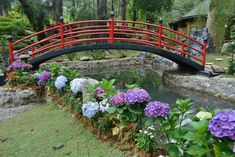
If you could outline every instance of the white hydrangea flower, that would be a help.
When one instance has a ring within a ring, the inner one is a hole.
[[[71,90],[75,96],[78,92],[82,92],[82,86],[84,82],[86,79],[78,78],[76,78],[70,82]]]
[[[212,114],[209,112],[207,112],[201,111],[197,113],[196,116],[198,119],[202,120],[207,119],[211,119],[212,118]]]
[[[104,112],[108,112],[110,104],[108,103],[108,99],[105,99],[99,103],[100,107],[100,111]]]

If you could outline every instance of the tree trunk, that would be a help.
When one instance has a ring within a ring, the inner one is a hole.
[[[122,7],[121,12],[122,20],[126,20],[126,12],[127,4],[126,0],[122,0],[121,9]]]
[[[38,32],[44,29],[44,23],[45,13],[44,13],[42,4],[38,2],[36,2],[32,0],[19,0],[19,1],[21,4],[24,12],[28,18],[32,26],[34,31]],[[45,38],[46,37],[45,33],[43,33],[38,35],[38,40],[41,40]]]
[[[52,0],[52,10],[54,22],[55,20],[56,22],[59,21],[60,16],[63,16],[63,0]]]
[[[97,18],[100,20],[105,20],[106,19],[107,9],[107,0],[97,0]]]
[[[132,13],[132,21],[137,21],[137,17],[138,19],[137,14],[137,3],[136,5],[137,1],[135,0],[133,0]],[[135,26],[134,22],[132,25]]]

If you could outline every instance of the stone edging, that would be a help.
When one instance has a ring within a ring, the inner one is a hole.
[[[163,74],[162,80],[165,86],[167,86],[179,88],[183,88],[199,92],[207,93],[208,94],[230,102],[235,103],[235,79],[233,78],[222,78],[218,77],[210,78],[204,76],[196,75],[192,75],[194,76],[189,75],[181,74],[175,71],[165,71]]]

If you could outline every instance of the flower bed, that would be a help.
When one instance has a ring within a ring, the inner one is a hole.
[[[209,156],[223,156],[230,157],[234,156],[235,150],[234,142],[235,138],[235,110],[218,110],[208,111],[204,109],[200,109],[196,112],[191,109],[193,103],[189,100],[179,100],[174,104],[171,105],[150,99],[151,98],[147,91],[136,85],[127,85],[127,90],[116,90],[115,85],[115,80],[103,80],[99,82],[95,81],[91,82],[86,78],[80,78],[78,72],[64,67],[60,67],[52,64],[49,71],[40,70],[35,73],[32,72],[28,77],[40,86],[46,88],[54,103],[71,112],[73,116],[81,122],[94,133],[102,139],[118,144],[122,150],[132,152],[141,156],[170,156],[174,157],[181,156],[194,156],[198,157]],[[9,78],[9,84],[15,84],[20,83],[13,79]],[[13,68],[13,71],[20,74],[19,68]],[[17,76],[19,80],[22,76]]]

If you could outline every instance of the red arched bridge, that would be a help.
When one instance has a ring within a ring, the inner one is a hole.
[[[34,67],[38,67],[42,63],[58,56],[81,51],[103,49],[121,49],[143,51],[153,53],[169,59],[177,63],[183,67],[186,67],[197,71],[204,70],[204,68],[206,57],[206,42],[202,43],[186,35],[162,26],[162,20],[159,25],[142,22],[131,21],[115,20],[112,18],[109,20],[95,20],[75,22],[66,24],[62,22],[58,25],[33,34],[15,42],[9,39],[10,61],[11,64],[14,60],[14,55],[18,55],[28,53],[32,57],[29,61]],[[17,50],[13,49],[19,45],[33,38],[31,44]],[[188,43],[196,43],[200,49],[193,47]],[[47,36],[41,40],[36,40],[38,36],[42,35]]]

